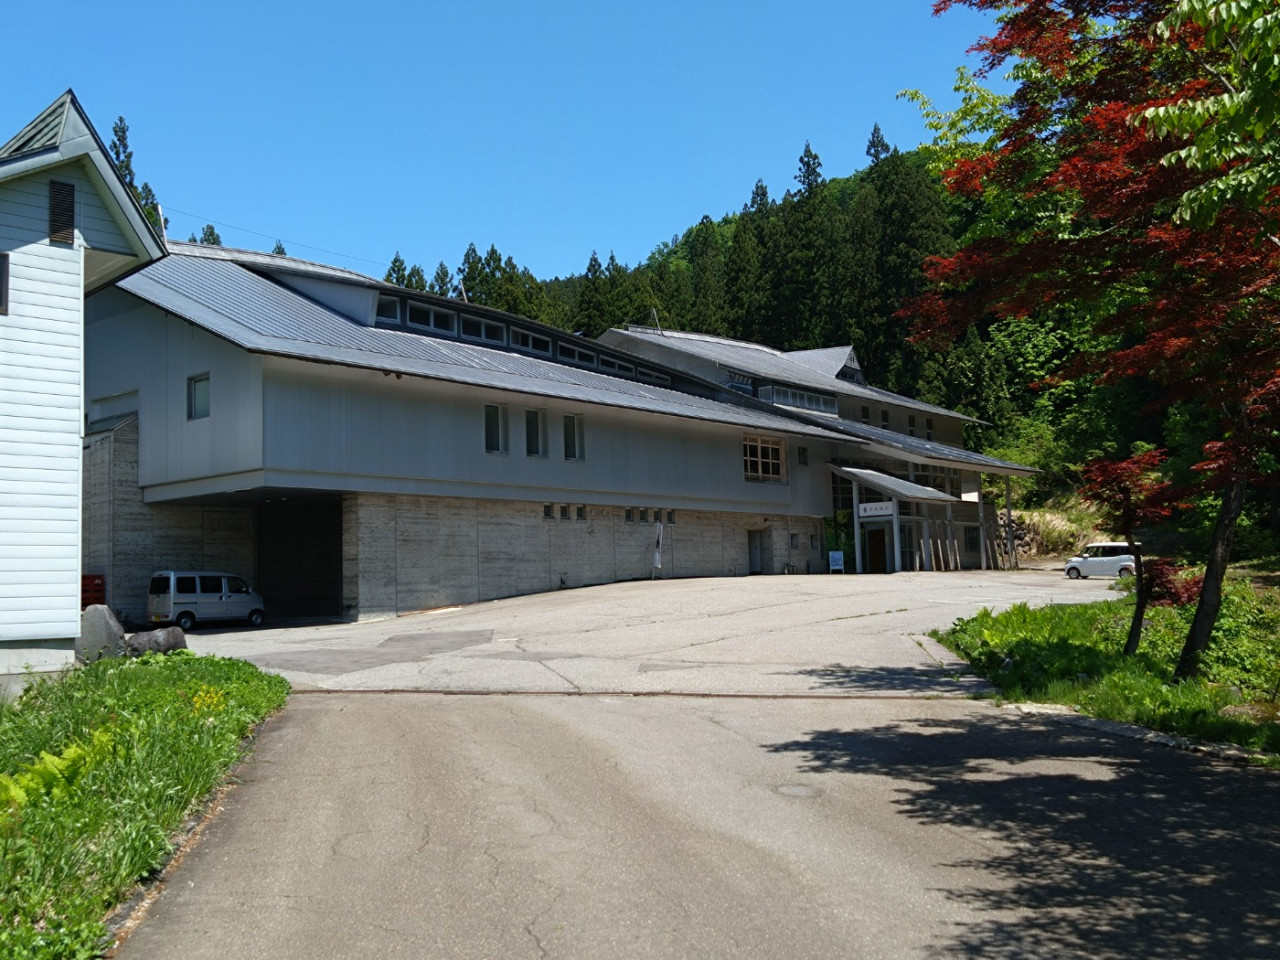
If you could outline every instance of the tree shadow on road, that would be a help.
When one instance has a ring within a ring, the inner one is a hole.
[[[953,670],[940,666],[905,665],[901,666],[860,666],[837,663],[825,666],[797,670],[794,674],[811,678],[815,689],[837,689],[842,691],[878,694],[909,694],[968,695],[986,692],[994,692],[995,688],[966,668]]]
[[[943,891],[985,918],[969,925],[937,933],[930,955],[993,958],[1058,957],[1121,958],[1280,957],[1280,774],[1207,761],[1201,757],[1039,720],[978,714],[960,719],[903,722],[862,730],[819,730],[794,741],[766,746],[773,753],[796,753],[807,772],[893,777],[899,784],[899,812],[925,824],[956,828],[990,844],[992,855],[947,866],[977,870],[990,882],[982,887],[972,883]]]

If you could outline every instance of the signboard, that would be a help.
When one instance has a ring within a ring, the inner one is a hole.
[[[829,551],[829,571],[832,573],[844,573],[844,556],[843,551]]]
[[[861,503],[858,509],[860,518],[867,518],[892,517],[894,510],[894,505],[892,501]]]

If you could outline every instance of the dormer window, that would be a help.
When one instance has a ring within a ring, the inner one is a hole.
[[[400,299],[393,296],[380,295],[377,302],[376,317],[378,321],[396,324],[400,324]]]

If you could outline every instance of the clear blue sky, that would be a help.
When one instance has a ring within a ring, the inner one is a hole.
[[[975,62],[965,51],[991,24],[968,10],[932,17],[930,0],[599,2],[386,3],[277,0],[117,4],[72,0],[57,15],[39,3],[12,3],[6,11],[0,72],[0,143],[71,86],[106,143],[117,115],[127,117],[138,179],[151,182],[170,220],[169,236],[183,240],[212,219],[227,245],[267,250],[280,237],[291,254],[381,275],[395,250],[430,273],[441,259],[455,270],[468,243],[496,247],[543,278],[583,271],[593,249],[632,265],[706,213],[715,218],[741,207],[759,177],[777,198],[790,187],[806,139],[821,157],[827,177],[848,175],[866,164],[865,146],[874,122],[902,150],[927,139],[915,105],[894,98],[899,89],[915,86],[949,107],[956,65]]]

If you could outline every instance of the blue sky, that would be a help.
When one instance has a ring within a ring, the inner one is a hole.
[[[395,250],[430,273],[441,259],[453,270],[471,241],[483,252],[491,243],[542,278],[583,271],[592,250],[632,265],[706,213],[715,218],[741,207],[759,177],[777,198],[790,187],[806,139],[820,156],[827,176],[845,176],[866,165],[865,142],[877,121],[890,142],[906,150],[927,138],[916,107],[894,95],[915,86],[948,107],[956,65],[977,63],[965,51],[991,24],[968,10],[932,17],[930,0],[674,2],[402,3],[266,0],[201,4],[137,2],[124,5],[73,0],[64,15],[32,2],[6,9],[0,77],[0,143],[71,86],[106,142],[117,115],[126,116],[139,179],[151,182],[170,220],[169,236],[183,240],[212,219],[227,245],[267,250],[280,237],[291,254],[381,275]]]

